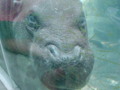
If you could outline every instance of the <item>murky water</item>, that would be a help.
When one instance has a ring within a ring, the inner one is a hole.
[[[120,90],[120,76],[119,78],[120,72],[120,26],[120,1],[116,0],[91,0],[82,0],[86,16],[87,22],[88,33],[90,45],[94,53],[95,58],[95,62],[93,72],[92,72],[90,80],[86,87],[82,90]],[[1,57],[0,63],[1,67],[3,67],[10,77],[10,78],[14,78],[21,90],[27,90],[29,87],[29,90],[43,90],[46,88],[40,83],[38,77],[33,73],[35,73],[33,68],[32,61],[28,60],[29,59],[21,55],[17,55],[17,57],[14,57],[14,54],[12,54],[6,51],[4,51],[2,46],[1,44],[0,59]],[[7,59],[12,58],[9,60]]]
[[[84,7],[86,11],[88,25],[89,35],[89,41],[92,48],[94,52],[95,56],[95,64],[92,75],[91,79],[88,85],[91,89],[92,90],[120,90],[120,76],[119,78],[120,72],[120,26],[119,28],[120,22],[120,1],[116,0],[112,1],[108,0],[83,0],[85,5]]]

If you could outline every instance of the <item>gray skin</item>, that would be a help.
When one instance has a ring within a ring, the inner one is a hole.
[[[21,54],[31,58],[34,63],[35,69],[40,81],[48,88],[51,90],[74,90],[79,88],[79,89],[86,85],[89,79],[93,66],[94,62],[94,58],[89,46],[88,41],[87,33],[86,22],[83,10],[82,9],[82,5],[79,0],[35,0],[35,4],[29,5],[29,10],[27,7],[26,12],[24,11],[26,10],[21,11],[22,14],[23,12],[27,13],[22,20],[18,21],[16,20],[21,17],[20,14],[15,18],[13,23],[12,26],[12,31],[11,33],[13,37],[10,39],[5,40],[3,39],[2,41],[5,48],[12,53]],[[24,1],[27,2],[26,0]]]

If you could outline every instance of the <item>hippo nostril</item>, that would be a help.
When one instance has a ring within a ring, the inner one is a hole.
[[[54,45],[48,45],[47,47],[49,51],[52,56],[59,56],[59,52],[58,48]]]
[[[75,59],[75,60],[80,58],[81,56],[81,47],[77,45],[78,46],[75,46],[73,50],[67,53],[63,52],[58,49],[59,48],[55,46],[57,45],[50,44],[46,46],[48,47],[47,48],[49,52],[49,53],[52,57],[52,58],[61,60],[62,61],[67,60],[71,60]]]
[[[75,46],[74,51],[74,55],[79,58],[80,58],[81,54],[81,47],[79,46]]]

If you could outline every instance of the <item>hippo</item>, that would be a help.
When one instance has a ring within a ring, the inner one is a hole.
[[[0,0],[0,27],[1,27],[0,31],[0,35],[1,39],[4,49],[10,53],[14,54],[15,57],[19,54],[23,56],[28,57],[28,59],[31,59],[35,68],[35,72],[39,78],[39,81],[46,87],[50,90],[71,90],[80,89],[84,87],[87,83],[88,82],[93,68],[94,62],[94,56],[90,48],[88,41],[88,36],[87,29],[86,20],[83,9],[82,8],[82,3],[78,0],[22,0]]]

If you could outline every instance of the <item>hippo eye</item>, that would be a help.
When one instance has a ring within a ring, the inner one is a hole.
[[[79,28],[81,28],[85,29],[86,27],[86,20],[83,18],[81,18],[78,23]]]
[[[87,27],[85,18],[83,16],[77,23],[77,25],[80,30],[83,34],[86,34],[87,32],[86,28],[87,30],[86,26]]]
[[[40,22],[37,16],[33,14],[31,14],[27,16],[26,19],[26,29],[29,31],[27,32],[33,33],[39,29],[40,27]]]

